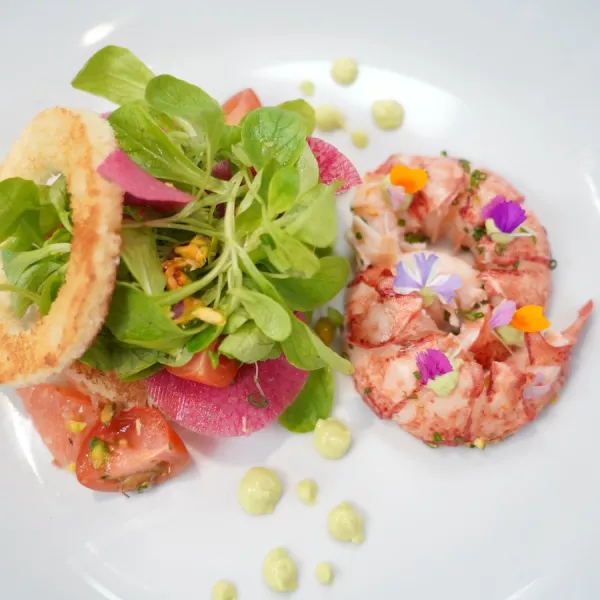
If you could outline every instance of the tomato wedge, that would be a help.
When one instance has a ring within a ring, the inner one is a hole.
[[[53,455],[55,463],[61,467],[74,467],[80,449],[91,428],[99,421],[99,409],[93,405],[88,397],[77,391],[68,387],[50,384],[42,384],[18,389],[18,394],[22,398],[23,403],[43,441]]]
[[[178,377],[215,387],[228,387],[233,381],[241,364],[236,360],[228,358],[222,355],[218,357],[219,362],[217,366],[213,367],[209,352],[213,352],[217,350],[220,340],[215,340],[204,350],[195,354],[193,358],[187,364],[180,367],[167,367],[167,371]]]
[[[247,88],[234,95],[225,102],[222,107],[225,114],[225,122],[229,125],[237,125],[246,114],[251,111],[261,107],[262,105],[260,100],[252,88]]]
[[[116,415],[108,425],[97,424],[88,434],[77,459],[76,474],[78,481],[83,485],[93,490],[111,492],[143,491],[150,486],[158,484],[178,474],[189,465],[191,458],[182,440],[170,426],[157,408],[137,407]]]

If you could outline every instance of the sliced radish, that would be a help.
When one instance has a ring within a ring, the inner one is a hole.
[[[304,385],[308,373],[293,366],[283,357],[258,363],[258,381],[264,394],[264,398],[254,380],[256,369],[256,365],[242,365],[233,384],[225,388],[218,388],[193,382],[179,378],[165,371],[157,373],[146,380],[149,395],[160,409],[173,421],[199,434],[218,437],[228,437],[249,435],[273,422],[297,396]]]
[[[307,142],[313,153],[319,166],[321,183],[330,184],[340,180],[344,182],[343,186],[339,188],[338,193],[345,192],[362,183],[361,177],[356,169],[349,159],[332,145],[322,140],[308,136]]]
[[[177,210],[194,200],[193,196],[164,183],[147,173],[121,150],[112,151],[97,169],[98,173],[106,179],[114,183],[126,192],[125,203],[129,205],[141,205],[166,210]]]

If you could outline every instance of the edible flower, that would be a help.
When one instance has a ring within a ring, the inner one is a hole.
[[[545,383],[545,378],[543,373],[537,372],[533,381],[529,385],[524,388],[523,393],[523,400],[530,400],[535,399],[543,395],[549,391],[552,385]]]
[[[459,377],[459,372],[453,365],[449,358],[440,350],[431,348],[416,354],[416,363],[421,383],[425,386],[432,390],[439,396],[444,397],[449,395],[457,385]]]
[[[526,228],[522,226],[526,219],[526,215],[525,211],[519,203],[511,200],[507,200],[504,196],[496,196],[483,208],[481,214],[485,222],[486,231],[493,241],[499,243],[508,243],[516,237],[531,237],[533,234]]]
[[[443,275],[439,273],[439,256],[434,253],[427,255],[423,253],[412,254],[413,261],[409,258],[399,261],[397,265],[397,274],[393,283],[394,289],[398,294],[407,295],[413,292],[419,293],[424,299],[424,306],[430,306],[437,295],[443,303],[448,304],[454,299],[457,290],[461,288],[462,284],[461,278],[455,274]]]
[[[174,324],[184,324],[194,319],[198,319],[208,323],[220,326],[225,325],[226,321],[224,314],[217,310],[205,306],[202,300],[192,297],[187,297],[175,305],[172,310],[172,316]]]
[[[550,324],[549,320],[544,316],[542,307],[535,305],[527,305],[516,310],[510,323],[511,326],[520,331],[528,333],[536,333],[548,328]]]
[[[508,300],[498,305],[493,311],[489,323],[490,328],[507,344],[520,346],[524,345],[524,333],[530,333],[539,332],[550,327],[550,322],[543,316],[543,307],[535,305],[529,305],[516,309],[516,302]]]
[[[401,164],[394,165],[389,174],[381,183],[381,189],[391,209],[395,211],[407,210],[412,202],[414,193],[421,190],[426,186],[428,178],[427,172],[423,169],[413,169]]]
[[[401,186],[407,194],[413,194],[421,190],[426,186],[428,179],[428,173],[423,169],[414,169],[402,164],[396,164],[391,170],[389,175],[391,186]]]

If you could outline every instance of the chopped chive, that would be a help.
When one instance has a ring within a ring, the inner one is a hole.
[[[495,248],[495,253],[498,255],[502,255],[505,251],[507,247],[507,244],[497,244]]]
[[[406,223],[405,219],[398,219],[397,224],[399,225],[397,226],[403,227],[407,224]]]
[[[431,443],[427,442],[423,442],[426,443],[424,444],[431,448],[438,448],[438,444]]]
[[[465,245],[461,245],[460,248],[462,251],[467,252],[469,251],[469,247]]]
[[[408,243],[412,243],[410,244],[417,243],[428,242],[429,238],[423,234],[419,233],[406,233],[404,236],[404,240]]]
[[[474,240],[478,242],[486,233],[486,231],[485,227],[481,226],[477,226],[473,229],[473,233],[472,235],[474,239]]]
[[[482,304],[478,302],[474,304],[473,308],[478,309],[476,308],[480,308],[481,305]]]
[[[363,237],[361,233],[356,231],[355,236],[357,240],[361,240]]]
[[[554,259],[553,259],[549,261],[549,268],[553,270],[557,268],[557,264],[558,264],[556,260]]]
[[[475,169],[471,175],[470,179],[470,183],[471,187],[475,188],[479,186],[479,184],[487,179],[487,174],[482,171]]]
[[[419,371],[418,370],[413,372],[414,377],[418,380],[421,380],[421,375]]]
[[[513,268],[518,269],[520,262],[521,261],[517,260],[513,263]]]
[[[459,162],[463,169],[466,173],[470,173],[470,171],[471,167],[470,162],[465,159],[459,159]]]
[[[537,238],[536,236],[532,236],[531,238],[534,245],[535,244],[536,246],[537,242]]]
[[[464,438],[460,436],[455,436],[454,441],[457,444],[463,444],[464,442]]]
[[[372,389],[370,388],[366,388],[363,390],[363,394],[365,395],[369,395],[372,391]]]
[[[479,246],[476,249],[479,254],[483,254],[484,250],[484,248]]]
[[[434,442],[438,443],[443,441],[443,437],[440,433],[436,432],[434,432],[433,437]]]
[[[443,150],[440,152],[441,156],[447,157],[448,155],[447,151],[445,150]]]

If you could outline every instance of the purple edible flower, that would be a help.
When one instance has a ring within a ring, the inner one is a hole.
[[[453,368],[451,363],[447,356],[442,351],[435,349],[428,349],[423,352],[416,353],[416,362],[420,377],[421,382],[424,386],[431,380],[433,380],[437,377],[452,372]]]
[[[405,295],[415,292],[420,293],[424,290],[437,294],[444,304],[449,304],[455,296],[457,290],[461,288],[462,284],[461,278],[455,274],[447,275],[439,274],[439,256],[435,254],[416,253],[411,257],[415,260],[406,259],[399,261],[397,265],[397,274],[393,283],[395,292]]]
[[[493,311],[489,323],[490,328],[494,329],[501,326],[509,325],[511,322],[516,309],[516,302],[509,300],[501,302]]]
[[[507,200],[504,196],[495,196],[483,209],[481,214],[484,219],[492,219],[495,225],[499,231],[505,234],[511,234],[521,225],[526,221],[526,213],[519,203],[511,200]]]
[[[545,377],[541,372],[537,372],[534,379],[523,391],[523,400],[530,400],[535,399],[543,395],[549,391],[551,386],[550,384],[545,384]]]

